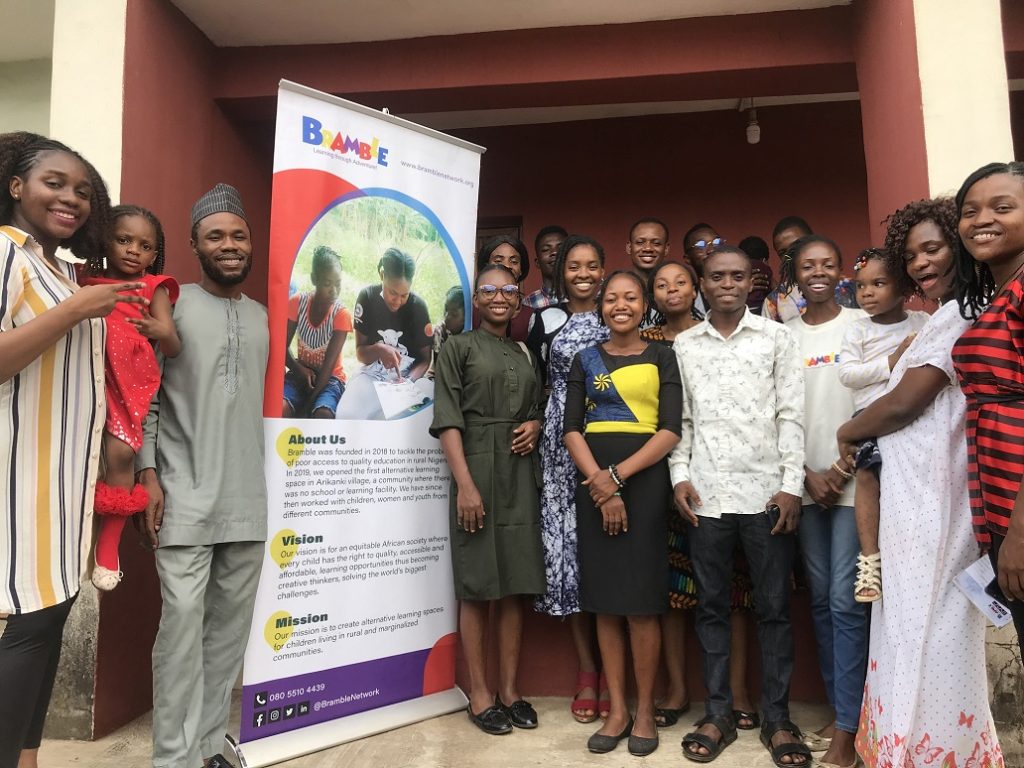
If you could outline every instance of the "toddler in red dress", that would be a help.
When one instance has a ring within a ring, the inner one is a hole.
[[[103,479],[97,482],[94,507],[99,526],[92,582],[99,589],[108,591],[117,586],[123,575],[119,569],[118,546],[126,518],[146,509],[149,494],[134,481],[134,461],[143,439],[142,425],[160,383],[160,369],[154,349],[154,341],[164,356],[173,357],[180,353],[181,345],[172,317],[172,305],[178,299],[179,287],[173,278],[161,274],[164,260],[164,237],[160,222],[152,212],[137,206],[123,205],[113,208],[111,216],[112,238],[107,250],[105,268],[100,260],[89,265],[92,274],[80,282],[85,285],[100,283],[142,282],[146,285],[134,293],[148,299],[148,304],[119,303],[107,319],[105,379],[107,412],[103,442]]]

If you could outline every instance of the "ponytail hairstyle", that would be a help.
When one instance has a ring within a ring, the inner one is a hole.
[[[411,283],[415,274],[416,265],[414,259],[407,253],[395,247],[391,247],[386,250],[378,263],[378,270],[381,274],[383,279],[402,279]]]
[[[38,163],[42,155],[48,152],[64,152],[78,159],[85,167],[91,187],[90,200],[90,215],[77,231],[60,245],[70,249],[76,257],[90,261],[105,254],[109,242],[110,222],[110,202],[106,186],[102,178],[93,166],[79,154],[61,142],[36,134],[22,131],[0,134],[0,225],[10,224],[17,204],[10,192],[10,180],[15,177],[26,179]]]

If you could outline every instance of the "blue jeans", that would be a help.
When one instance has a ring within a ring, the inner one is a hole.
[[[316,398],[309,409],[310,414],[321,408],[329,410],[332,414],[336,413],[339,402],[345,390],[345,383],[332,376]],[[292,377],[286,376],[284,383],[283,399],[289,403],[296,415],[308,404],[309,392],[302,393],[300,387]]]
[[[791,575],[795,551],[795,537],[791,535],[770,535],[771,526],[765,513],[751,514],[725,514],[719,519],[700,516],[699,526],[690,530],[690,550],[699,601],[696,610],[696,631],[702,647],[705,683],[708,691],[706,713],[732,719],[733,705],[729,677],[732,602],[731,595],[734,560],[737,544],[741,545],[748,562],[753,586],[755,611],[762,658],[762,693],[761,710],[765,723],[789,719],[789,689],[794,660],[793,633],[790,619]]]
[[[814,504],[803,506],[799,530],[799,541],[812,597],[812,614],[817,642],[820,667],[829,700],[836,712],[836,728],[851,733],[857,732],[865,679],[868,642],[868,618],[867,605],[855,602],[854,592],[859,544],[853,507],[841,506],[825,509]]]

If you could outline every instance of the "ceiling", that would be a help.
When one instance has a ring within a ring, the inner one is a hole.
[[[852,0],[627,0],[516,0],[507,3],[496,0],[379,0],[375,3],[357,3],[352,0],[170,0],[215,44],[222,47],[346,43],[533,28],[633,23],[681,18],[799,10],[849,4]],[[6,5],[33,5],[36,1],[0,0],[0,10]]]

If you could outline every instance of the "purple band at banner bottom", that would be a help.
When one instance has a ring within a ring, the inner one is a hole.
[[[418,697],[423,695],[424,671],[430,649],[244,686],[242,692],[241,739],[243,743]]]

